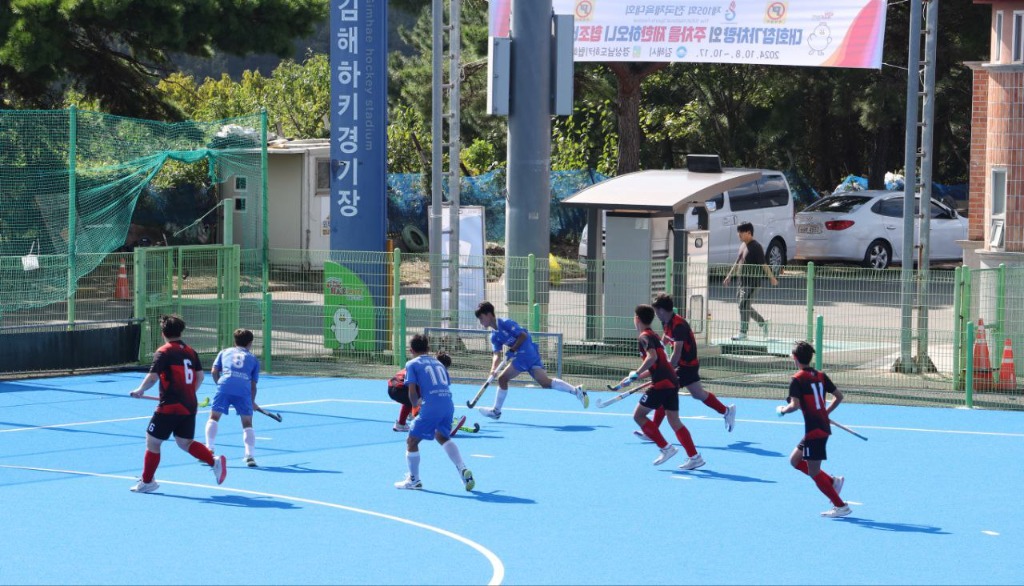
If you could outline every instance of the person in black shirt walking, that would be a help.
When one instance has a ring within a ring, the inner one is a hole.
[[[748,222],[743,222],[736,227],[741,244],[737,258],[724,279],[723,284],[728,286],[733,275],[737,275],[740,320],[739,333],[733,340],[746,340],[750,319],[757,321],[767,339],[769,332],[769,321],[764,319],[752,306],[752,301],[766,277],[772,286],[778,286],[778,281],[766,261],[763,247],[754,238],[754,226]]]

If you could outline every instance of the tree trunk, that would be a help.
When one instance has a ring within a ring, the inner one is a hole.
[[[668,66],[663,62],[649,63],[635,62],[612,62],[607,64],[618,79],[617,97],[617,109],[619,142],[616,174],[619,175],[640,170],[640,137],[639,115],[642,81],[651,74]]]

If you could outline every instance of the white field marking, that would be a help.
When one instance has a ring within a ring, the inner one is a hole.
[[[863,506],[863,504],[862,502],[852,501],[847,500],[846,503],[850,505],[859,506]]]
[[[151,418],[152,414],[148,415],[114,419],[85,421],[69,423],[24,427],[18,428],[0,429],[0,433],[27,431],[73,427],[110,423],[143,420],[147,420]],[[307,401],[267,404],[266,407],[286,406],[310,404],[316,403],[337,402],[335,399],[320,399]]]
[[[988,530],[983,530],[982,533],[991,536],[997,536],[1001,535],[997,532]]]
[[[269,441],[273,439],[272,437],[267,437],[257,436],[255,439],[262,441]]]
[[[471,454],[471,457],[482,458],[493,458],[495,457],[491,455],[479,454]]]
[[[672,477],[673,479],[682,480],[693,480],[694,478],[695,477],[689,475],[685,475],[673,474]]]
[[[401,517],[345,505],[293,496],[212,485],[174,481],[159,479],[161,485],[172,485],[229,492],[248,495],[258,496],[327,507],[376,517],[401,523],[433,532],[468,546],[483,555],[492,566],[492,576],[488,584],[496,586],[502,583],[505,572],[503,564],[498,556],[485,547],[465,537],[444,529]],[[137,477],[81,471],[24,466],[0,465],[1,468],[57,473],[132,481]]]

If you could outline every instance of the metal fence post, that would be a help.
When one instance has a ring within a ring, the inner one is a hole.
[[[967,408],[973,408],[973,401],[974,355],[975,333],[973,325],[970,321],[965,324],[967,330],[966,334],[967,342],[967,352],[965,384],[965,404]]]
[[[536,303],[536,257],[532,252],[528,257],[528,306],[532,308]],[[532,312],[530,315],[529,331],[537,331],[539,323],[532,320],[534,315]]]
[[[263,368],[265,372],[272,372],[272,294],[268,292],[263,294],[263,331],[262,348]]]
[[[398,337],[399,343],[396,349],[396,354],[399,358],[398,365],[404,365],[407,360],[406,351],[406,346],[405,342],[406,338],[406,299],[400,299],[398,309]]]
[[[963,348],[961,335],[964,322],[962,312],[962,294],[961,290],[963,275],[962,267],[956,267],[954,271],[953,298],[953,335],[952,339],[953,353],[953,391],[955,392],[961,388],[962,378],[961,368],[962,364],[961,356],[961,352]]]
[[[807,341],[813,344],[815,342],[814,331],[814,294],[815,266],[812,260],[807,263],[806,290],[806,309],[807,331]]]
[[[998,268],[997,274],[996,295],[996,317],[995,322],[996,334],[993,339],[998,343],[1005,338],[1005,290],[1007,269],[1005,264],[1001,263]]]
[[[667,257],[665,260],[665,293],[670,297],[674,297],[674,267],[672,257]]]
[[[822,315],[818,315],[816,321],[815,350],[816,348],[815,357],[815,369],[821,370],[822,366],[824,322],[824,318]]]
[[[400,337],[399,327],[400,325],[399,305],[401,300],[400,292],[401,288],[401,250],[396,248],[392,253],[392,301],[391,305],[392,317],[392,349],[396,365],[401,365],[399,353],[404,347],[404,338]]]

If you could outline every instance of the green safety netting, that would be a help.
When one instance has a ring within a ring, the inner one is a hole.
[[[221,184],[234,176],[247,177],[246,195],[256,202],[262,201],[263,152],[266,144],[262,114],[209,122],[190,121],[166,123],[71,109],[55,111],[0,110],[0,280],[0,314],[46,305],[73,297],[79,281],[101,264],[106,256],[123,245],[142,190],[169,160],[193,163],[208,159],[211,182]],[[262,221],[262,206],[255,205],[235,221],[236,229],[257,233]]]

